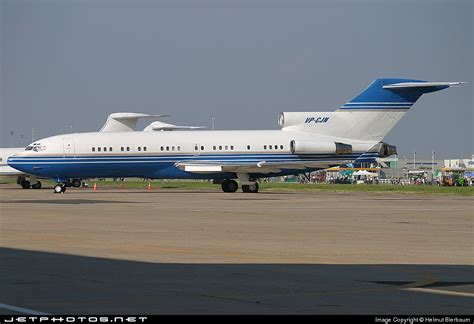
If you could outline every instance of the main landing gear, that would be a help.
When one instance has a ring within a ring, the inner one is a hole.
[[[19,184],[22,188],[23,189],[31,189],[29,188],[36,189],[40,189],[42,184],[41,184],[40,180],[39,182],[35,176],[24,177],[26,176],[19,176],[17,179],[17,184]]]
[[[73,179],[71,182],[72,187],[78,188],[81,187],[82,183],[81,179]]]
[[[232,193],[237,191],[238,189],[238,184],[235,180],[227,179],[221,183],[221,187],[223,192],[230,192]],[[247,185],[242,185],[242,191],[245,193],[258,193],[259,187],[258,182],[253,182],[255,183],[245,184]]]
[[[235,180],[231,180],[227,179],[222,182],[221,187],[224,193],[225,192],[232,192],[232,193],[237,191],[238,189],[238,185],[236,181]]]
[[[247,185],[242,185],[242,191],[245,193],[258,193],[259,187],[258,183],[256,181],[255,183]]]

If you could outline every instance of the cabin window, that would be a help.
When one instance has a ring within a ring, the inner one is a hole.
[[[130,151],[130,147],[126,147],[126,151]]]
[[[177,150],[180,151],[181,147],[180,149],[180,146],[177,146]]]
[[[222,146],[219,146],[219,150],[222,150]]]
[[[264,147],[265,151],[267,148],[267,146],[265,144]]]
[[[204,150],[204,146],[201,146],[201,150],[203,151]]]
[[[195,152],[196,151],[198,151],[198,146],[196,144],[194,147]]]
[[[99,153],[101,150],[101,148],[99,147],[97,149]]]
[[[121,151],[124,151],[124,147],[121,147]]]
[[[216,150],[216,146],[213,146],[213,150]]]
[[[113,151],[112,147],[109,147],[109,151]]]
[[[166,151],[169,151],[170,149],[170,147],[168,146],[166,146]]]
[[[92,147],[92,152],[95,152],[95,147]]]
[[[175,151],[175,146],[172,146],[172,151]]]
[[[269,145],[269,149],[271,150],[272,149],[272,145]]]
[[[283,149],[283,145],[280,145],[280,149],[284,150]]]
[[[160,150],[163,151],[164,149],[163,145],[162,147],[161,145]]]
[[[107,147],[103,147],[103,151],[106,152],[107,151]]]
[[[250,145],[247,145],[247,150],[250,150],[251,149]]]
[[[138,147],[138,151],[141,151],[141,147]]]
[[[147,147],[143,147],[143,151],[147,151]]]

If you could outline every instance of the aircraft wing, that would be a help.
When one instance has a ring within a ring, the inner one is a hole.
[[[346,161],[293,161],[280,162],[276,161],[244,162],[230,162],[208,161],[201,161],[197,162],[178,162],[174,165],[185,172],[200,174],[220,173],[221,172],[226,173],[230,172],[241,173],[275,173],[279,172],[283,169],[299,169],[304,170],[308,168],[315,169],[325,169],[346,162]]]

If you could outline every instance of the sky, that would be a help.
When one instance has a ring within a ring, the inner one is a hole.
[[[33,127],[35,139],[70,132],[99,131],[108,114],[115,112],[137,112],[172,115],[164,121],[183,125],[210,126],[214,115],[216,129],[278,129],[277,118],[281,111],[332,111],[354,97],[377,78],[394,77],[439,81],[469,81],[463,88],[453,88],[423,96],[384,140],[398,147],[399,156],[411,156],[416,149],[417,157],[430,158],[434,149],[437,158],[466,158],[474,154],[473,61],[473,0],[381,0],[276,1],[264,0],[215,1],[73,0],[0,0],[0,147],[25,146],[31,142]]]

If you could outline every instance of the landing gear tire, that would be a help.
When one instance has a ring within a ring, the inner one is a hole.
[[[224,180],[221,185],[223,192],[230,192],[232,193],[237,191],[238,189],[238,185],[236,181],[232,180]]]
[[[80,187],[82,182],[81,181],[80,179],[73,179],[71,183],[72,187],[78,188]]]
[[[21,183],[21,187],[24,189],[30,189],[31,185],[29,181],[25,180],[24,179]]]
[[[258,193],[259,187],[258,183],[253,183],[255,184],[247,185],[242,185],[242,191],[245,193]]]
[[[63,184],[57,184],[54,188],[54,193],[64,193],[66,190],[66,186]]]
[[[34,184],[32,186],[33,189],[41,189],[42,184],[41,183],[40,181],[36,181],[38,182]]]

